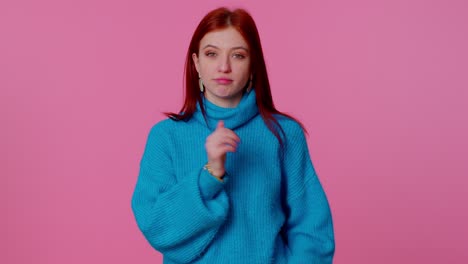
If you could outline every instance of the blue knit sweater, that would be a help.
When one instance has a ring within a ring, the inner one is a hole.
[[[138,226],[150,244],[163,255],[165,264],[192,263],[272,264],[287,263],[331,263],[334,253],[334,237],[332,220],[328,202],[310,159],[304,134],[299,124],[288,118],[279,115],[278,119],[285,133],[283,155],[277,139],[267,127],[259,114],[256,102],[255,91],[244,95],[237,108],[221,108],[204,99],[207,121],[202,115],[199,107],[189,121],[162,120],[151,129],[140,166],[140,172],[132,199],[132,207]],[[222,182],[210,175],[203,167],[207,160],[204,144],[207,136],[213,132],[219,120],[224,120],[225,127],[233,130],[241,139],[236,152],[227,154],[225,166],[227,174]]]

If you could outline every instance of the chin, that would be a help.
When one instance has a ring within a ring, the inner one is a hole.
[[[232,94],[230,90],[228,89],[219,88],[215,88],[215,90],[212,94],[218,97],[224,98],[228,98],[232,96]]]

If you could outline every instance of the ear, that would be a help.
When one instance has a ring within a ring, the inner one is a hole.
[[[196,68],[197,71],[200,75],[199,64],[199,59],[196,53],[193,53],[192,55],[192,59]]]

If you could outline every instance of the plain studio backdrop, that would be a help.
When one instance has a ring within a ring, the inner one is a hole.
[[[182,105],[184,61],[191,35],[201,18],[209,11],[219,6],[242,7],[251,12],[259,28],[275,101],[278,108],[299,118],[309,130],[308,142],[313,162],[330,201],[335,225],[336,241],[335,264],[412,263],[468,263],[468,179],[468,50],[468,1],[457,0],[256,1],[42,0],[1,0],[0,5],[0,182],[1,209],[0,262],[45,264],[66,263],[161,263],[162,256],[150,247],[138,229],[133,217],[130,202],[147,136],[151,126],[163,118],[162,111],[178,111]]]

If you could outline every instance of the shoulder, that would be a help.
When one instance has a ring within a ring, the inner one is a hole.
[[[173,132],[178,122],[184,122],[182,121],[176,121],[169,118],[166,118],[154,124],[151,128],[149,132],[148,138],[148,142],[161,141],[167,140]]]
[[[163,133],[170,132],[177,121],[175,121],[169,118],[166,118],[154,124],[151,128],[150,133]]]
[[[281,115],[275,115],[276,120],[277,120],[281,127],[287,139],[290,138],[299,138],[297,137],[303,138],[304,136],[304,132],[303,128],[299,122],[294,119],[287,116]]]

